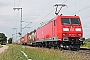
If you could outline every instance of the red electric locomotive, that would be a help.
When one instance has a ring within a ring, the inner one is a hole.
[[[36,30],[36,45],[39,46],[45,46],[51,48],[52,46],[55,47],[64,48],[68,48],[72,49],[75,48],[80,49],[80,45],[83,44],[83,32],[82,25],[80,19],[80,17],[75,15],[76,16],[67,16],[59,15],[57,16],[48,23],[41,27]]]
[[[41,27],[26,35],[26,37],[24,41],[23,39],[23,43],[27,43],[38,46],[42,47],[46,47],[51,48],[52,47],[56,48],[57,47],[61,49],[64,48],[70,49],[74,49],[74,48],[79,50],[80,49],[80,45],[84,43],[82,42],[86,39],[83,38],[83,31],[81,22],[80,17],[75,15],[76,16],[64,16],[61,14],[62,15],[58,15],[58,14],[60,11],[62,7],[66,6],[67,5],[59,4],[57,4],[53,6],[56,6],[56,12],[54,13],[58,16],[55,17],[46,24],[45,25]],[[58,13],[57,10],[58,6],[62,6],[59,11]]]

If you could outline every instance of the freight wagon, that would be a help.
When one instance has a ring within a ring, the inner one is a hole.
[[[36,30],[33,31],[29,33],[28,33],[22,37],[21,41],[22,45],[34,45],[35,43],[35,34]]]

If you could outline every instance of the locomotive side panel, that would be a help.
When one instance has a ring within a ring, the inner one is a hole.
[[[47,24],[46,25],[41,27],[42,28],[37,29],[36,33],[37,35],[36,39],[40,40],[50,38],[52,37],[52,34],[53,30],[52,32],[53,28],[52,23],[54,22],[51,22]]]
[[[62,41],[62,27],[60,19],[61,19],[61,16],[58,16],[57,21],[56,19],[57,23],[56,21],[57,25],[57,31],[58,41]]]

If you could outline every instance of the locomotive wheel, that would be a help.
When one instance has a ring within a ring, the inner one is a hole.
[[[61,47],[59,47],[59,50],[62,51],[64,49]]]
[[[63,46],[64,45],[60,44],[59,49],[61,52],[63,49],[62,45]]]

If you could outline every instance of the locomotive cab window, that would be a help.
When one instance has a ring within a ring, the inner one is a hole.
[[[61,19],[62,25],[70,24],[70,19],[68,18],[63,18]]]
[[[71,23],[74,24],[80,25],[80,20],[77,18],[71,18]]]
[[[54,20],[54,26],[56,26],[56,20]]]
[[[61,19],[62,25],[66,25],[71,24],[80,25],[80,21],[79,18],[63,18]]]

